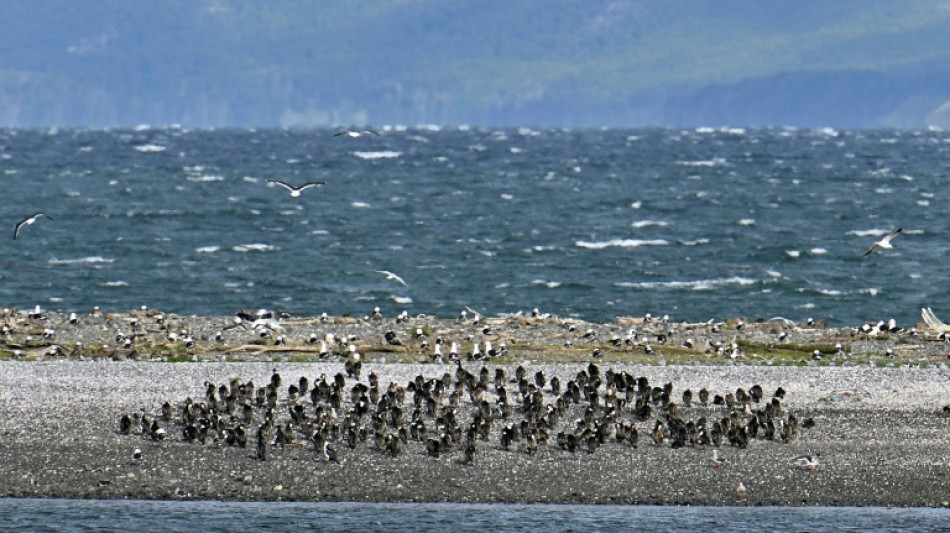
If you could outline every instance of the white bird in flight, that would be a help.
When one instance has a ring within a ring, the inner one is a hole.
[[[299,186],[295,186],[282,181],[272,180],[268,180],[268,182],[282,187],[290,191],[291,197],[299,197],[304,190],[312,187],[325,185],[325,183],[321,181],[309,182]]]
[[[805,455],[794,459],[793,463],[798,467],[806,469],[813,473],[817,471],[817,468],[819,464],[819,458],[820,454],[813,455]]]
[[[866,256],[869,255],[877,249],[892,249],[893,247],[891,241],[898,235],[902,232],[902,228],[897,228],[886,235],[880,240],[873,243],[871,247],[862,255]]]
[[[389,271],[383,270],[374,271],[385,276],[387,280],[393,280],[403,285],[404,286],[408,287],[408,285],[401,277],[396,274]]]
[[[27,225],[31,225],[36,222],[38,218],[43,217],[53,220],[53,219],[44,213],[38,212],[25,219],[22,220],[16,224],[14,234],[14,239],[17,239],[20,231],[22,227]]]

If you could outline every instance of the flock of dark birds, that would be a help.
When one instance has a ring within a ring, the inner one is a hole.
[[[473,373],[458,360],[454,372],[428,378],[420,374],[405,384],[382,384],[375,372],[364,377],[359,359],[346,358],[342,371],[329,378],[325,373],[312,382],[305,376],[288,384],[275,368],[267,384],[260,385],[234,377],[226,383],[205,382],[203,398],[163,403],[160,415],[143,412],[120,416],[119,433],[138,434],[151,440],[256,449],[255,458],[265,462],[276,447],[312,447],[317,458],[334,464],[343,460],[343,449],[354,449],[366,442],[382,454],[420,453],[436,458],[460,451],[462,464],[475,464],[479,448],[486,447],[535,455],[544,447],[557,447],[567,453],[585,452],[591,454],[610,443],[635,448],[646,443],[673,448],[731,446],[744,450],[755,439],[788,443],[803,429],[815,426],[812,417],[801,421],[782,404],[786,392],[780,387],[769,395],[759,384],[722,393],[687,389],[677,393],[671,382],[654,386],[647,377],[605,369],[592,362],[566,382],[537,370],[532,377],[523,365],[510,374],[510,367],[481,367]],[[708,465],[719,469],[724,462],[716,451]]]

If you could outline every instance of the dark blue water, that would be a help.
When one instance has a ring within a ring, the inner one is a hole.
[[[205,531],[418,531],[422,532],[475,531],[578,531],[713,531],[720,533],[758,531],[781,532],[928,532],[948,530],[946,510],[925,508],[898,509],[876,508],[689,507],[489,504],[258,503],[0,499],[0,531],[60,532],[65,531],[162,531],[167,533]]]
[[[674,320],[745,318],[827,318],[835,326],[894,317],[904,326],[919,320],[919,307],[931,305],[939,316],[950,316],[950,284],[945,282],[950,206],[945,197],[950,168],[950,134],[941,131],[727,130],[569,130],[393,128],[359,139],[332,137],[332,131],[142,129],[87,131],[0,130],[0,218],[10,235],[0,241],[0,305],[83,312],[95,305],[116,310],[146,305],[177,313],[230,314],[244,307],[281,309],[297,314],[367,314],[377,305],[389,316],[403,310],[454,317],[465,305],[488,315],[532,309],[604,322],[621,315],[668,314]],[[270,179],[327,182],[296,198],[266,182]],[[905,229],[892,250],[861,257],[872,242],[897,226]],[[38,210],[52,217],[23,228],[20,238],[13,240],[14,223]],[[392,270],[407,280],[408,289],[373,271]]]

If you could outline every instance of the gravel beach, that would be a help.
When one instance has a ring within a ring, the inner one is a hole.
[[[27,317],[10,313],[0,378],[0,497],[437,502],[544,502],[739,505],[947,506],[950,499],[950,420],[942,407],[950,402],[950,376],[941,342],[898,335],[872,337],[826,331],[810,340],[823,347],[832,336],[848,338],[850,354],[781,364],[754,355],[745,343],[739,357],[692,354],[684,364],[668,364],[666,359],[680,357],[666,337],[659,343],[650,323],[570,326],[563,322],[497,321],[487,336],[483,330],[488,321],[465,325],[453,320],[376,321],[340,319],[285,321],[277,330],[287,338],[253,345],[256,328],[243,328],[226,346],[213,339],[231,318],[193,317],[175,323],[185,337],[166,338],[163,350],[127,349],[114,332],[157,321],[133,315],[84,317],[72,324],[65,315]],[[266,460],[260,460],[255,443],[267,406],[254,406],[246,447],[227,444],[225,428],[234,428],[242,412],[220,413],[203,444],[187,437],[182,413],[187,402],[208,404],[208,384],[217,389],[253,381],[262,390],[277,372],[281,378],[273,403],[274,427],[292,426],[290,441],[275,444],[273,433],[266,435]],[[340,408],[332,412],[333,421],[343,427],[359,401],[352,389],[376,376],[382,396],[401,388],[404,395],[398,423],[390,406],[380,427],[372,428],[378,402],[369,404],[360,421],[364,436],[348,446],[345,430],[327,434],[336,461],[330,461],[311,435],[314,419],[331,411],[315,406],[309,393],[294,399],[289,387],[305,375],[312,389],[324,378],[332,384],[337,373],[345,381]],[[463,372],[451,361],[434,362],[410,334],[423,326],[434,345],[436,338],[507,341],[511,352],[476,362],[461,354]],[[694,428],[730,418],[737,420],[746,442],[696,443]],[[344,368],[356,358],[344,348],[323,358],[309,349],[331,329],[353,341],[361,365],[359,381]],[[634,391],[608,391],[619,376],[647,379],[653,392],[667,392],[667,397],[648,400],[653,412],[636,414]],[[450,441],[434,456],[425,439],[405,438],[395,455],[388,444],[418,417],[428,429],[430,439],[445,430]],[[774,418],[779,428],[770,439],[762,428],[749,437],[749,426],[780,387],[785,390]],[[557,403],[570,383],[592,377],[600,377],[596,405],[584,395],[576,402]],[[413,384],[449,383],[432,412],[414,406]],[[893,347],[922,346],[910,365],[900,354],[888,364],[863,361],[855,346],[877,354]],[[714,346],[714,330],[663,325],[663,336]],[[494,419],[484,437],[465,438],[484,400]],[[531,420],[531,430],[518,431],[528,418],[525,397],[539,402],[544,421]],[[776,334],[724,325],[727,340]],[[613,350],[612,331],[627,332],[636,327],[638,340]],[[682,446],[673,444],[677,419],[690,422],[691,438]],[[573,452],[558,442],[557,433],[583,435]],[[509,407],[504,419],[495,377],[500,369]],[[618,426],[638,430],[637,446],[617,438]],[[519,365],[530,383],[542,372],[544,386],[533,389],[516,378]],[[606,426],[601,444],[588,446],[593,427]],[[648,336],[657,347],[652,360],[641,362]],[[760,401],[740,398],[756,384],[765,394]],[[162,428],[159,434],[140,427],[142,415]],[[381,342],[391,328],[403,339],[399,345]],[[504,449],[502,436],[510,423],[516,438]],[[127,435],[119,429],[123,414],[135,422]],[[659,420],[665,432],[662,444],[651,437]],[[471,387],[485,367],[488,387]],[[295,404],[308,419],[291,423]],[[560,395],[550,389],[554,375],[561,381]],[[779,328],[805,338],[805,328]],[[172,407],[169,421],[161,416],[165,401]],[[702,388],[711,395],[705,406],[698,402]],[[465,372],[474,377],[467,385],[456,385]],[[801,456],[818,457],[811,464],[795,461]],[[451,439],[451,426],[461,429],[461,438]],[[43,329],[56,330],[43,341]],[[783,438],[785,426],[796,429]],[[688,388],[692,402],[681,396]]]

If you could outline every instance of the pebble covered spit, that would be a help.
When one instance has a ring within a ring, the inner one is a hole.
[[[927,331],[874,333],[772,323],[672,324],[661,320],[621,319],[615,324],[589,324],[527,314],[503,319],[366,318],[282,319],[274,330],[253,327],[266,317],[246,316],[240,327],[231,317],[171,317],[152,312],[96,313],[74,317],[9,311],[0,372],[0,475],[4,496],[173,499],[657,503],[669,504],[946,505],[948,481],[947,373],[942,340]],[[253,382],[264,389],[277,372],[282,380],[275,389],[273,433],[265,435],[266,457],[262,461],[256,446],[266,407],[256,405],[244,447],[228,444],[228,430],[244,413],[202,412],[225,429],[204,434],[204,444],[185,435],[182,417],[187,401],[209,405],[208,387]],[[427,438],[405,438],[394,453],[401,426],[411,434],[415,392],[405,392],[400,425],[389,407],[382,425],[372,422],[380,402],[366,406],[353,448],[347,442],[346,417],[369,391],[371,374],[378,378],[378,394],[419,383],[449,382],[435,407],[421,407]],[[296,400],[308,419],[292,423],[290,440],[278,443],[277,430],[292,420],[291,385],[333,383],[339,373],[344,381],[336,422],[339,431],[314,439],[315,420],[322,416],[307,393]],[[731,417],[746,429],[781,386],[779,429],[797,425],[795,434],[765,436],[762,428],[743,444],[725,435],[718,446],[693,430],[704,416],[708,428]],[[572,381],[599,375],[595,406],[582,390],[577,404],[571,401],[551,427],[543,426]],[[609,390],[619,376],[644,377],[658,392],[647,416],[637,412],[637,391]],[[487,402],[493,420],[485,438],[466,435],[480,413],[480,401]],[[471,357],[473,341],[507,347],[507,353]],[[500,370],[510,412],[504,419],[495,377]],[[737,401],[737,388],[749,393],[756,385],[764,392],[761,401]],[[579,437],[574,452],[558,441],[558,433]],[[320,341],[345,337],[321,358]],[[162,427],[161,436],[141,425],[142,415]],[[826,352],[837,343],[846,353],[815,356],[808,348]],[[119,424],[123,414],[137,423],[124,435]],[[692,426],[679,444],[677,418]],[[440,336],[444,340],[442,362],[431,357]],[[435,450],[427,442],[448,435],[449,445]],[[792,353],[769,351],[784,342],[796,346]],[[459,362],[450,361],[451,342],[460,344]],[[819,457],[812,466],[797,461],[801,456]],[[359,380],[355,377],[353,348],[359,355]],[[711,394],[706,406],[699,405],[702,388]],[[550,389],[553,376],[561,382],[560,395]],[[629,440],[629,427],[638,429],[636,447]],[[172,420],[163,418],[162,405],[168,401]],[[652,437],[660,421],[663,442]],[[335,459],[323,454],[328,441]],[[453,421],[444,419],[454,402]],[[692,392],[688,408],[682,393]]]

